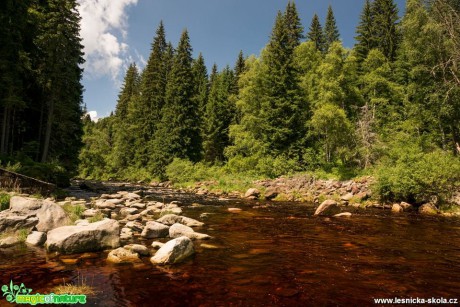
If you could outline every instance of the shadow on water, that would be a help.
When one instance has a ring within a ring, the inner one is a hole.
[[[298,204],[266,204],[255,210],[253,202],[206,200],[203,206],[184,206],[184,215],[202,220],[207,224],[197,231],[212,235],[211,241],[195,242],[197,252],[193,258],[176,266],[154,267],[146,257],[139,264],[113,265],[105,262],[106,252],[81,256],[77,262],[67,263],[59,257],[47,254],[42,250],[23,247],[0,251],[0,273],[2,285],[11,279],[33,289],[33,293],[49,293],[51,288],[62,283],[75,281],[78,276],[84,276],[88,284],[96,288],[97,294],[89,298],[89,305],[106,306],[219,306],[224,305],[249,306],[272,305],[286,306],[312,304],[319,306],[342,305],[373,305],[373,298],[415,297],[426,298],[436,297],[453,298],[460,295],[460,221],[440,218],[429,218],[407,214],[394,216],[387,212],[375,210],[361,211],[349,218],[312,218],[313,206]],[[244,210],[238,213],[229,213],[228,207],[238,207]],[[181,200],[185,205],[195,202],[195,198],[188,199],[184,196]],[[201,213],[210,213],[204,218],[200,218]],[[200,246],[204,243],[212,246]]]

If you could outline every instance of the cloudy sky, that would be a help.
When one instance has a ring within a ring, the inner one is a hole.
[[[176,45],[183,29],[188,28],[195,56],[201,51],[209,68],[215,62],[220,68],[228,64],[233,66],[239,51],[243,50],[245,55],[258,54],[267,42],[278,10],[284,10],[288,0],[79,0],[79,10],[82,18],[81,29],[86,61],[83,82],[85,88],[84,101],[93,116],[105,117],[114,110],[120,86],[126,69],[130,62],[134,62],[142,68],[149,56],[152,40],[161,19],[165,24],[167,39]],[[332,4],[343,42],[346,47],[352,47],[354,43],[355,29],[365,0],[312,0],[295,2],[305,29],[307,29],[315,12],[324,23],[328,5]],[[402,13],[405,0],[396,0]]]

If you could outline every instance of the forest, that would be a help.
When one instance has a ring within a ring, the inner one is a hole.
[[[142,72],[133,62],[127,70],[114,113],[96,122],[83,115],[81,77],[82,49],[78,35],[78,15],[75,11],[75,1],[26,1],[19,7],[9,0],[2,2],[1,53],[1,144],[2,164],[13,163],[23,168],[30,161],[45,163],[71,172],[77,169],[80,177],[100,180],[159,181],[170,180],[176,183],[243,178],[250,180],[302,173],[346,179],[369,175],[377,178],[376,192],[382,200],[422,203],[431,197],[448,198],[460,185],[460,4],[454,0],[407,0],[404,16],[400,16],[393,0],[366,0],[356,28],[356,45],[351,49],[343,47],[332,7],[326,12],[325,24],[315,13],[307,29],[303,25],[294,2],[289,2],[284,11],[277,14],[268,43],[259,55],[235,55],[235,65],[208,70],[202,53],[195,58],[187,30],[183,32],[177,47],[168,42],[164,25],[160,23],[155,33],[148,62]],[[18,15],[13,24],[9,10]],[[56,44],[61,44],[56,55]]]
[[[79,151],[82,145],[81,139],[83,131],[81,119],[83,114],[82,101],[83,88],[80,82],[83,70],[80,65],[84,63],[80,34],[80,21],[76,0],[26,0],[22,1],[4,0],[0,3],[0,163],[8,169],[49,181],[65,184],[69,178],[69,174],[76,174]]]

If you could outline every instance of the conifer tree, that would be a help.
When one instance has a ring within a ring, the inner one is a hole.
[[[355,46],[356,53],[359,60],[362,61],[366,58],[370,50],[376,47],[373,26],[373,12],[371,8],[371,4],[370,0],[366,0],[363,10],[360,17],[360,22],[358,26],[356,31],[357,35],[355,38],[357,42]]]
[[[400,41],[400,35],[398,31],[398,20],[399,20],[397,7],[393,0],[374,0],[371,7],[373,19],[372,20],[372,29],[374,38],[377,48],[391,61],[395,61],[398,46]]]
[[[300,42],[304,37],[303,32],[304,30],[294,2],[289,1],[284,14],[287,30],[288,39],[288,43],[291,48],[297,47],[300,43]]]
[[[197,59],[193,61],[192,69],[193,73],[194,81],[194,98],[199,109],[199,117],[202,118],[205,112],[206,105],[209,88],[208,79],[207,69],[202,54],[200,53]]]
[[[325,50],[325,39],[323,30],[317,14],[315,14],[312,20],[307,36],[308,40],[313,41],[317,49],[318,50],[322,52],[326,51]]]
[[[139,131],[137,131],[138,137],[136,144],[137,153],[136,161],[139,167],[146,165],[149,159],[151,149],[149,142],[156,129],[156,125],[161,119],[161,111],[165,103],[166,76],[167,72],[167,63],[164,59],[167,46],[165,36],[165,30],[162,22],[160,22],[152,44],[152,50],[145,68],[142,74],[140,89],[142,95],[137,109],[138,127]]]
[[[162,115],[161,120],[154,135],[153,147],[151,164],[152,172],[159,176],[164,176],[165,167],[171,162],[174,157],[188,159],[195,162],[200,160],[201,156],[201,138],[199,124],[199,109],[196,100],[193,99],[194,93],[194,79],[192,69],[192,49],[187,31],[184,30],[174,57],[173,64],[168,77],[168,82],[166,88],[166,96],[165,105],[162,109]]]
[[[80,120],[82,116],[81,104],[83,88],[81,84],[82,72],[80,65],[84,62],[80,34],[80,17],[78,13],[76,0],[49,0],[46,5],[41,8],[42,17],[36,42],[37,46],[43,53],[38,68],[41,73],[39,81],[42,87],[46,104],[46,122],[43,133],[42,162],[46,162],[53,158],[58,160],[65,161],[65,165],[70,168],[75,167],[77,160],[78,151],[81,145],[82,126]]]
[[[205,132],[203,141],[204,157],[206,161],[211,163],[224,161],[224,150],[229,144],[229,127],[232,122],[235,112],[235,108],[230,99],[230,96],[233,89],[234,79],[233,71],[227,66],[220,74],[213,76],[210,88],[209,98],[204,119],[205,125]]]
[[[139,99],[140,77],[136,66],[133,62],[129,67],[126,73],[117,104],[115,114],[113,121],[114,125],[113,132],[113,149],[107,160],[111,160],[106,164],[110,165],[112,172],[123,178],[126,172],[131,165],[134,165],[135,152],[136,133],[139,129],[136,125],[136,114],[134,114],[136,105]]]
[[[329,4],[324,31],[325,43],[325,51],[327,52],[332,43],[340,40],[340,36],[339,31],[336,24],[336,20],[333,11],[331,4],[330,6]]]

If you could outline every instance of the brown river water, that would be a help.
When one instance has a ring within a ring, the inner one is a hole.
[[[232,201],[209,201],[200,207],[184,207],[184,216],[200,219],[201,213],[211,213],[202,220],[207,224],[196,231],[211,235],[213,239],[195,243],[196,254],[186,262],[175,266],[157,267],[151,265],[147,256],[141,263],[117,265],[105,263],[107,252],[61,257],[48,254],[42,249],[25,246],[0,250],[0,273],[2,285],[12,280],[16,283],[23,283],[35,293],[48,294],[54,286],[83,279],[98,292],[88,298],[88,305],[99,306],[367,306],[374,305],[374,298],[460,298],[460,220],[435,217],[424,217],[413,214],[394,215],[378,209],[355,211],[351,218],[327,218],[313,217],[314,205],[287,203],[269,203],[254,209],[255,203]],[[229,213],[229,206],[244,209],[239,213]],[[202,243],[215,245],[217,249],[202,248]],[[67,263],[66,258],[78,259],[77,263]],[[11,306],[1,297],[0,306]],[[136,240],[149,245],[151,241]]]

